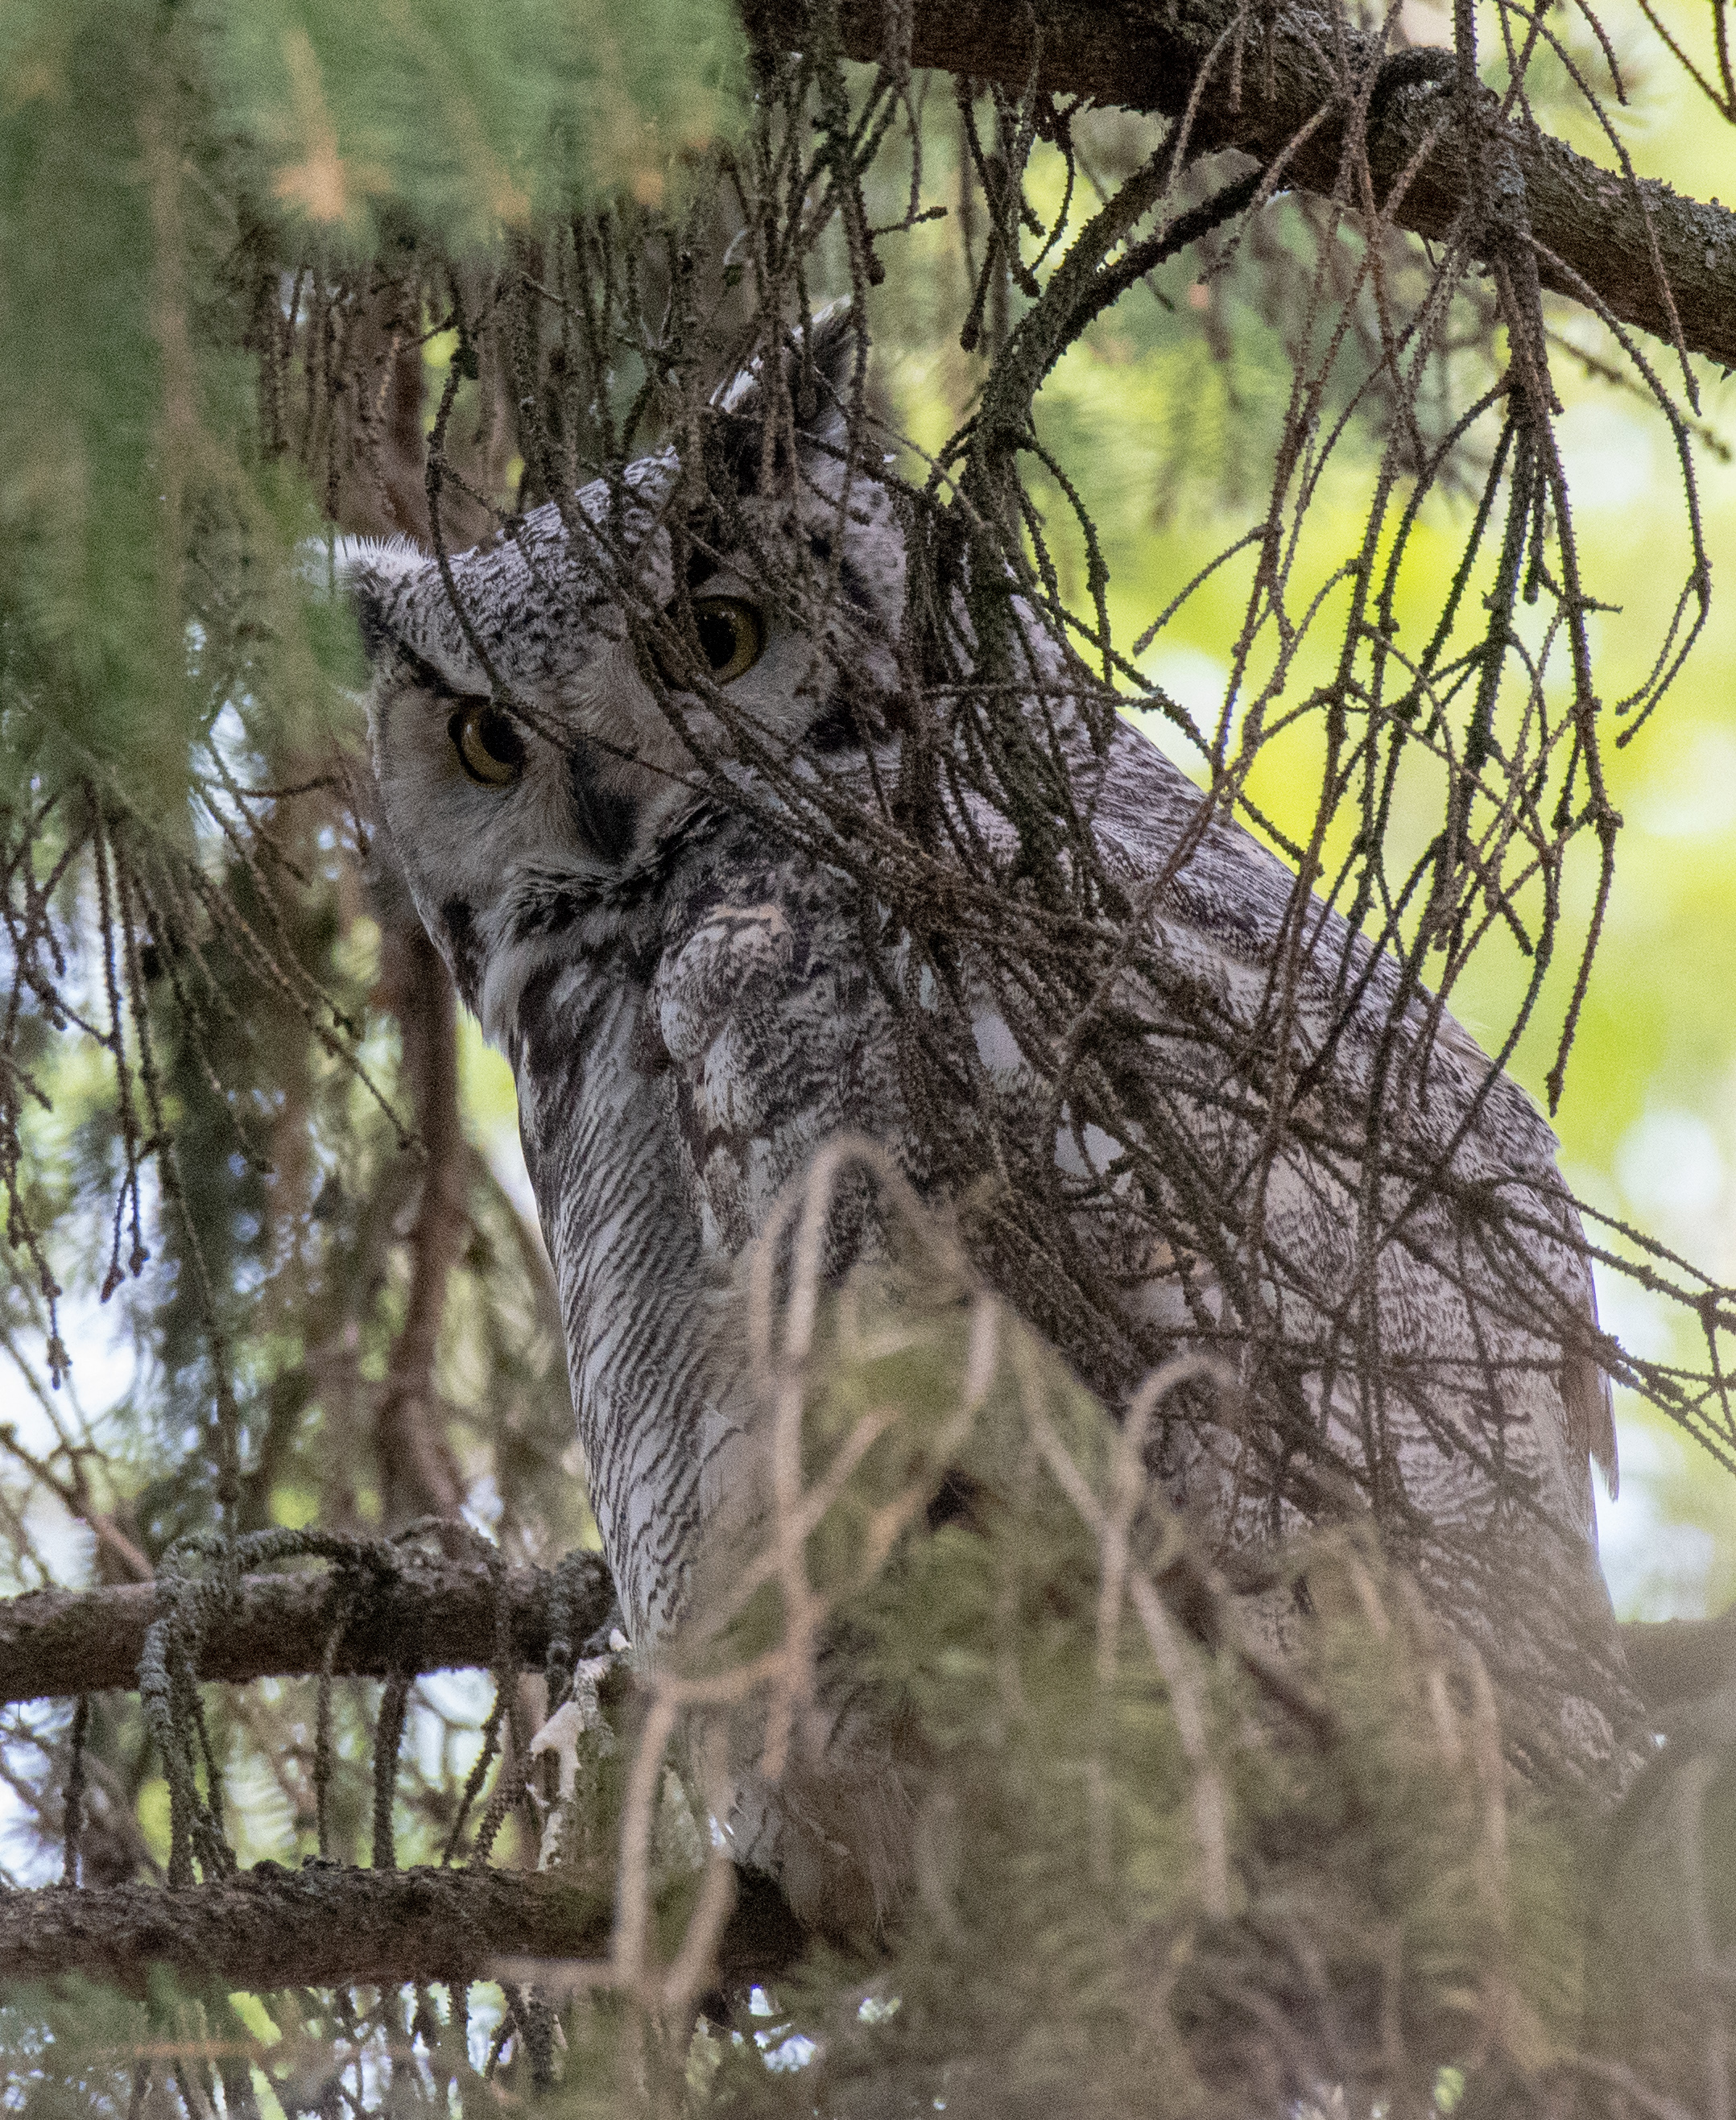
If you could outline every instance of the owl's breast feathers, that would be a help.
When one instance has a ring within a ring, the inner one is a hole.
[[[733,1259],[757,1234],[780,1189],[805,1168],[823,1142],[843,1131],[864,1132],[896,1147],[905,1130],[887,1007],[863,965],[860,935],[844,881],[802,862],[722,860],[676,908],[649,993],[650,1016],[668,1059],[662,1090],[707,1249]]]

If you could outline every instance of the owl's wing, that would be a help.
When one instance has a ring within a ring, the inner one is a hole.
[[[1366,1110],[1380,1053],[1406,1088],[1383,1107],[1382,1125],[1411,1142],[1413,1168],[1454,1144],[1446,1167],[1454,1179],[1499,1188],[1495,1225],[1468,1241],[1462,1222],[1440,1201],[1412,1206],[1385,1262],[1393,1288],[1384,1315],[1440,1365],[1504,1369],[1512,1412],[1560,1436],[1566,1485],[1552,1499],[1594,1532],[1587,1460],[1595,1460],[1614,1495],[1618,1466],[1608,1378],[1589,1351],[1598,1329],[1595,1295],[1583,1229],[1556,1167],[1557,1138],[1540,1111],[1450,1015],[1429,1011],[1426,997],[1401,1001],[1399,966],[1313,900],[1292,999],[1292,1040],[1304,1061],[1325,1053],[1324,1088]],[[1154,746],[1129,728],[1118,735],[1095,810],[1099,842],[1133,881],[1160,873],[1185,833],[1198,836],[1158,913],[1165,956],[1201,967],[1227,1022],[1251,1037],[1275,1007],[1279,945],[1293,916],[1294,876],[1246,832],[1217,816],[1199,833],[1200,794]],[[1323,1192],[1324,1175],[1301,1150],[1287,1151],[1274,1211]],[[1309,1244],[1331,1251],[1343,1236],[1331,1226],[1310,1230]],[[1415,1067],[1390,1066],[1394,1045]]]
[[[1612,1755],[1634,1706],[1596,1551],[1590,1457],[1615,1481],[1615,1439],[1588,1251],[1544,1116],[1450,1016],[1402,990],[1400,969],[1296,886],[1294,874],[1233,822],[1202,816],[1201,793],[1133,728],[1119,730],[1092,794],[1096,844],[1147,925],[1138,960],[1113,996],[1116,1024],[1143,1025],[1105,1056],[1094,1126],[1066,1112],[1053,1143],[1032,1141],[1077,1188],[1076,1230],[1122,1278],[1125,1304],[1171,1346],[1215,1354],[1243,1388],[1220,1426],[1183,1405],[1164,1439],[1175,1488],[1229,1549],[1261,1546],[1276,1529],[1304,1529],[1315,1512],[1305,1476],[1312,1457],[1324,1471],[1313,1496],[1332,1507],[1332,1474],[1347,1470],[1380,1513],[1436,1606],[1479,1649],[1506,1703],[1511,1741],[1537,1762],[1573,1772]],[[1015,1109],[1022,1056],[986,970],[976,1042],[1006,1107]],[[1269,1086],[1282,1054],[1291,1090],[1282,1126],[1272,1127]],[[1138,1092],[1116,1110],[1115,1069],[1137,1072]],[[1117,1188],[1137,1192],[1137,1211],[1116,1230]],[[1087,1377],[1093,1349],[1061,1344]]]
[[[1592,1528],[1588,1455],[1614,1481],[1615,1458],[1608,1381],[1588,1351],[1595,1300],[1581,1230],[1554,1165],[1555,1137],[1540,1113],[1450,1017],[1399,1003],[1397,967],[1315,903],[1287,1018],[1298,1058],[1321,1062],[1321,1098],[1350,1109],[1366,1095],[1393,1025],[1426,1050],[1422,1078],[1381,1123],[1428,1152],[1463,1134],[1449,1165],[1458,1180],[1495,1185],[1505,1209],[1485,1227],[1437,1201],[1411,1202],[1380,1245],[1379,1295],[1385,1370],[1416,1378],[1418,1405],[1413,1424],[1433,1439],[1409,1454],[1426,1473],[1456,1453],[1473,1462],[1524,1432],[1552,1513]],[[669,915],[649,1002],[670,1126],[708,1251],[732,1262],[758,1232],[779,1193],[829,1138],[856,1130],[887,1145],[920,1186],[924,1151],[907,1109],[892,1004],[868,965],[888,938],[863,934],[856,896],[844,880],[799,858],[771,858],[744,833],[737,852],[706,863]],[[1234,1085],[1234,1047],[1267,1034],[1294,876],[1240,828],[1216,818],[1199,830],[1199,791],[1130,727],[1119,733],[1096,795],[1099,846],[1132,890],[1166,871],[1184,840],[1192,850],[1147,917],[1162,981],[1129,987],[1123,1011],[1149,1024],[1141,1061],[1148,1108],[1169,1121],[1168,1159],[1198,1197],[1244,1192],[1260,1144]],[[1147,1187],[1158,1234],[1115,1229],[1104,1175],[1128,1145],[1063,1110],[1052,1138],[1024,1145],[1034,1158],[1050,1159],[1139,1318],[1183,1338],[1224,1318],[1210,1245],[1187,1241],[1189,1216]],[[1323,1321],[1335,1279],[1346,1287],[1368,1260],[1354,1160],[1284,1141],[1264,1183],[1268,1262],[1296,1261],[1283,1329],[1297,1341],[1332,1340],[1317,1366],[1357,1373],[1356,1323]],[[1045,1109],[1040,1086],[986,971],[970,993],[981,1079],[1013,1121]],[[1085,1350],[1065,1349],[1105,1388],[1116,1388]]]
[[[1583,1235],[1555,1168],[1553,1135],[1538,1112],[1450,1019],[1400,1002],[1396,972],[1330,914],[1313,908],[1289,1022],[1298,1058],[1319,1066],[1317,1100],[1341,1122],[1367,1095],[1392,1018],[1422,1056],[1403,1105],[1381,1116],[1418,1151],[1449,1147],[1447,1186],[1417,1188],[1426,1153],[1380,1179],[1371,1206],[1343,1124],[1287,1132],[1272,1150],[1236,1070],[1265,1030],[1294,878],[1244,831],[1212,822],[1152,908],[1145,969],[1117,996],[1119,1022],[1145,1025],[1134,1051],[1142,1109],[1168,1127],[1162,1156],[1145,1153],[1134,1197],[1125,1191],[1130,1142],[1051,1109],[1017,1038],[993,967],[965,968],[982,1072],[1030,1161],[1058,1173],[1085,1252],[1103,1261],[1124,1298],[1130,1348],[1201,1345],[1243,1366],[1254,1350],[1253,1390],[1286,1392],[1284,1420],[1310,1425],[1339,1463],[1357,1465],[1425,1538],[1409,1557],[1437,1603],[1482,1650],[1506,1697],[1544,1704],[1539,1755],[1608,1751],[1608,1718],[1596,1704],[1620,1695],[1619,1652],[1594,1555],[1588,1450],[1614,1463],[1606,1382],[1588,1351],[1594,1310]],[[924,1186],[893,1007],[870,965],[896,959],[896,938],[864,936],[855,891],[814,863],[743,854],[715,862],[670,916],[649,997],[669,1123],[708,1253],[728,1266],[764,1227],[778,1193],[840,1132],[861,1132],[884,1143]],[[1198,821],[1199,793],[1132,729],[1114,744],[1094,812],[1100,846],[1131,886],[1161,874]],[[1245,1486],[1230,1432],[1180,1435],[1174,1484],[1236,1546],[1270,1538],[1273,1511]],[[1005,1291],[1111,1397],[1130,1390],[1140,1372],[1043,1315],[1040,1296],[1009,1284]],[[1259,1271],[1238,1274],[1236,1211],[1256,1197],[1264,1230]],[[1219,1258],[1200,1237],[1203,1214],[1219,1216]],[[1503,1611],[1530,1616],[1523,1633],[1502,1629]]]

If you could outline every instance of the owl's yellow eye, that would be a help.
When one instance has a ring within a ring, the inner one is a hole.
[[[730,597],[696,597],[692,606],[697,644],[715,683],[726,684],[741,676],[759,659],[764,647],[764,631],[760,613],[747,602]]]
[[[522,774],[526,756],[525,743],[510,718],[491,703],[477,701],[460,708],[449,721],[449,732],[463,769],[473,781],[492,788],[503,788],[514,783]]]

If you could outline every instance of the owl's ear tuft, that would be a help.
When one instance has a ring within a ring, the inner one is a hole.
[[[781,405],[772,408],[775,417],[786,406],[794,411],[797,450],[803,456],[833,456],[847,446],[849,407],[858,360],[866,346],[853,305],[840,302],[821,313],[807,334],[796,329],[786,333],[780,351]],[[765,458],[764,442],[768,396],[761,356],[716,394],[707,438],[710,468],[724,474],[743,498],[757,492]],[[774,464],[784,467],[786,453],[780,435],[774,444]]]
[[[426,563],[426,555],[407,537],[394,537],[389,539],[346,538],[340,542],[336,561],[339,584],[355,607],[365,654],[370,667],[377,668],[390,658],[401,637],[394,621],[405,583]]]
[[[866,353],[866,333],[859,334],[855,312],[851,304],[835,303],[816,318],[812,332],[804,339],[799,335],[786,355],[792,396],[795,403],[799,430],[805,435],[841,447],[848,430],[849,403],[859,352]]]

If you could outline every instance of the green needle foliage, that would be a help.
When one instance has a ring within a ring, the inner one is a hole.
[[[0,1930],[41,1903],[11,1886],[194,1893],[256,1865],[547,1867],[617,1915],[608,1962],[320,1992],[140,1972],[129,1992],[74,1979],[0,1997],[0,2113],[170,2120],[499,2111],[780,2114],[1727,2113],[1736,1764],[1719,1704],[1674,1729],[1611,1819],[1515,1780],[1482,1670],[1440,1632],[1359,1512],[1269,1558],[1269,1580],[1232,1597],[1102,1407],[919,1217],[896,1272],[837,1290],[788,1375],[803,1491],[834,1485],[798,1540],[801,1576],[751,1569],[777,1511],[737,1523],[693,1633],[649,1676],[565,1635],[537,1673],[497,1641],[487,1672],[358,1681],[326,1674],[202,1685],[195,1652],[244,1566],[333,1567],[337,1611],[412,1537],[518,1564],[593,1546],[552,1279],[512,1144],[510,1087],[455,1009],[378,826],[340,539],[401,534],[454,551],[691,431],[713,388],[770,336],[846,297],[874,342],[863,400],[910,513],[1010,568],[1125,709],[1458,1007],[1552,1097],[1577,1024],[1591,1104],[1563,1109],[1600,1167],[1662,1016],[1703,1077],[1728,1058],[1726,918],[1664,935],[1608,940],[1645,1009],[1583,983],[1604,928],[1619,807],[1645,786],[1629,732],[1663,700],[1705,616],[1710,572],[1695,465],[1720,447],[1710,372],[1685,385],[1564,304],[1524,309],[1565,376],[1622,406],[1687,482],[1646,563],[1588,533],[1541,469],[1555,411],[1515,382],[1515,302],[1463,247],[1424,245],[1216,152],[1165,169],[1176,123],[1038,88],[911,72],[890,4],[882,64],[846,67],[838,12],[816,8],[803,49],[752,49],[726,0],[13,1],[0,14],[0,1591],[158,1583],[147,1687],[0,1713]],[[856,1918],[714,1981],[728,1786],[801,1755],[775,1736],[811,1710],[846,1736],[808,1788],[817,1843],[897,1824]],[[1608,1186],[1594,1234],[1650,1330],[1602,1351],[1659,1421],[1733,1462],[1729,1292],[1627,1225]],[[1521,122],[1589,123],[1603,32],[1498,7]],[[1146,207],[1096,258],[1075,248],[1140,186]],[[1031,1249],[1032,1313],[1071,1299]],[[741,1295],[743,1332],[769,1333],[765,1290]],[[1012,895],[973,916],[1017,940]],[[570,1685],[561,1744],[529,1747]]]

